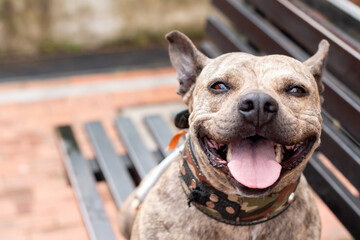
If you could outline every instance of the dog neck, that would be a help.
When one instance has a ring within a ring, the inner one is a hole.
[[[279,192],[271,194],[267,196],[258,198],[245,197],[234,194],[228,195],[214,188],[211,185],[199,168],[198,162],[194,152],[191,140],[189,137],[185,144],[180,163],[180,179],[182,187],[187,197],[189,208],[192,205],[205,214],[221,222],[234,225],[250,225],[265,222],[277,216],[285,211],[294,200],[295,192],[299,181],[289,185]]]

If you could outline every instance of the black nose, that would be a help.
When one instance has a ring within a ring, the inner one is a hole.
[[[258,92],[255,92],[244,95],[246,96],[242,97],[238,105],[239,113],[244,116],[245,119],[256,127],[261,128],[265,124],[271,121],[274,117],[278,111],[279,106],[276,100],[269,95],[265,93]]]

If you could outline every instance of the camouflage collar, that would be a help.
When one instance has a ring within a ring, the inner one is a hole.
[[[210,217],[215,219],[221,222],[233,225],[248,225],[260,223],[267,221],[277,216],[286,210],[293,201],[296,188],[298,183],[291,184],[284,188],[281,192],[275,193],[265,197],[259,198],[254,198],[244,197],[237,195],[228,195],[212,187],[208,181],[199,169],[197,160],[194,154],[193,147],[191,141],[187,139],[182,155],[182,159],[180,165],[180,179],[182,187],[188,199],[189,208],[191,203],[199,210]]]

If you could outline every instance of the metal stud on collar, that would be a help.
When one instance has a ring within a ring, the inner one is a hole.
[[[289,204],[293,202],[295,198],[295,193],[293,192],[289,195],[288,200],[288,202]]]

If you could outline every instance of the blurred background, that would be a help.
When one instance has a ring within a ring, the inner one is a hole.
[[[193,2],[187,0],[183,1],[142,0],[136,1],[127,0],[117,1],[113,0],[97,1],[93,0],[87,1],[61,1],[21,0],[17,1],[5,0],[0,2],[0,48],[1,78],[10,77],[14,75],[41,73],[63,73],[67,71],[77,72],[116,67],[121,68],[127,67],[115,54],[119,52],[140,49],[152,49],[160,50],[154,57],[154,61],[143,61],[147,64],[168,64],[167,60],[161,59],[165,53],[158,48],[165,48],[164,35],[171,30],[180,29],[196,41],[204,37],[204,27],[206,16],[210,9],[209,2],[205,0]],[[56,62],[55,57],[84,56],[77,62],[78,58],[73,59],[71,63],[67,61],[64,66],[57,64],[58,70],[50,65],[46,68],[40,69],[31,64],[35,61],[43,63],[49,61]],[[104,55],[103,59],[98,58],[100,54]],[[98,61],[91,65],[93,61]],[[95,60],[94,55],[98,56]]]
[[[15,240],[90,239],[84,226],[73,190],[69,184],[58,146],[55,128],[61,125],[71,125],[84,156],[88,159],[94,158],[94,153],[85,134],[84,123],[91,121],[101,121],[117,153],[122,154],[125,150],[117,135],[113,125],[114,119],[119,115],[129,116],[141,128],[140,123],[143,116],[150,114],[160,114],[172,125],[171,115],[185,107],[180,98],[175,92],[177,87],[176,75],[169,62],[164,34],[172,30],[177,29],[185,33],[197,44],[206,39],[205,26],[207,16],[214,11],[209,0],[60,0],[0,0],[0,240]],[[321,211],[322,217],[326,221],[323,239],[351,239],[350,235],[325,206]],[[121,239],[116,227],[117,211],[107,185],[100,181],[97,186],[116,235]],[[353,0],[353,4],[359,4],[359,0]],[[359,39],[356,31],[352,36]],[[153,147],[151,143],[147,143],[149,148]]]
[[[16,1],[2,0],[0,7],[1,12],[0,25],[1,57],[25,57],[58,54],[74,54],[102,49],[132,47],[144,47],[156,44],[163,44],[163,35],[174,28],[181,29],[196,39],[203,36],[203,28],[205,17],[209,10],[209,1],[202,0],[194,2],[188,0],[182,1],[149,0],[135,1],[125,0],[119,1],[111,0],[97,1],[93,0],[87,1],[64,1],[20,0]]]

